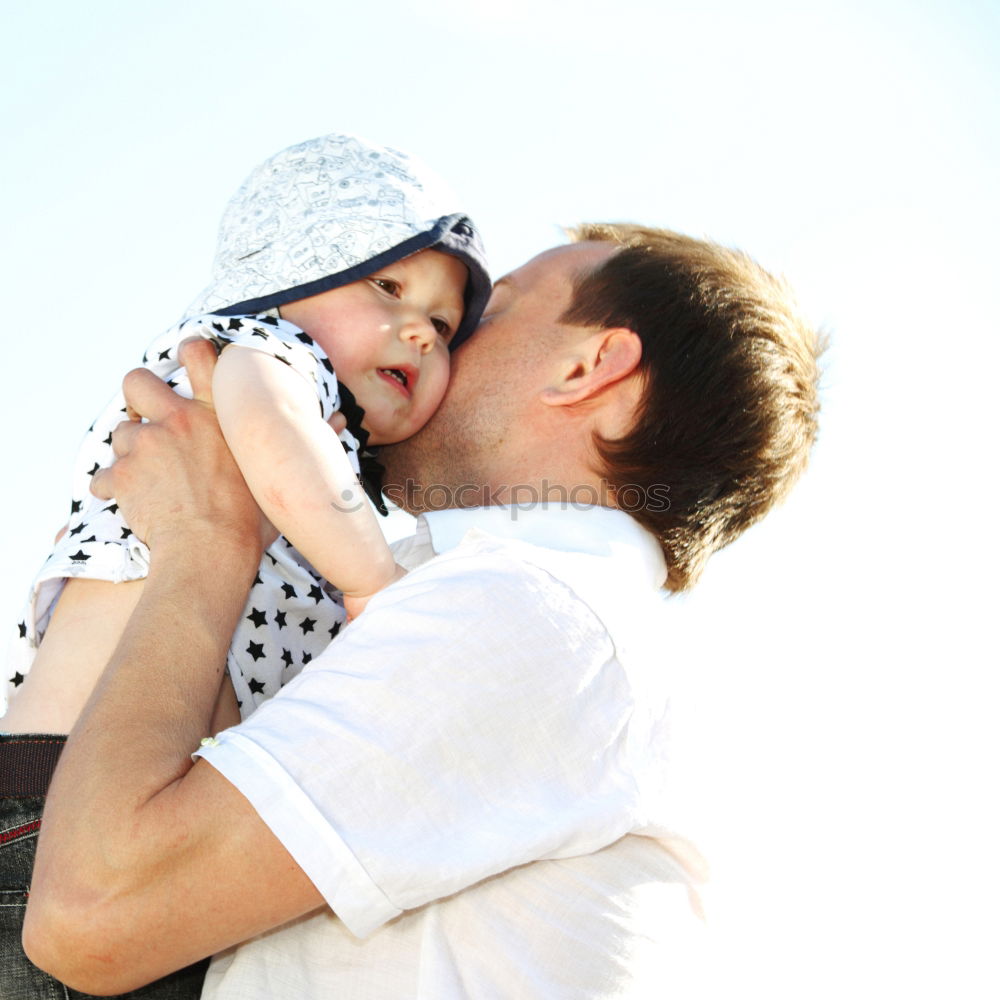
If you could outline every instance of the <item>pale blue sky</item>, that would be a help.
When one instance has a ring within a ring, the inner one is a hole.
[[[713,563],[699,591],[666,609],[663,663],[677,676],[681,752],[690,756],[696,830],[716,861],[720,948],[741,995],[774,997],[995,996],[996,901],[997,654],[993,643],[996,419],[998,226],[1000,7],[990,2],[594,2],[428,0],[351,6],[307,0],[56,1],[45,5],[5,4],[2,11],[0,245],[7,342],[2,450],[8,471],[0,497],[11,567],[0,584],[0,605],[13,623],[23,591],[64,515],[68,468],[81,433],[150,338],[170,323],[207,278],[220,209],[251,166],[280,147],[327,131],[350,130],[415,152],[450,178],[483,228],[497,275],[560,239],[558,226],[584,219],[635,219],[737,244],[792,280],[808,313],[830,332],[822,434],[812,468],[787,505]]]

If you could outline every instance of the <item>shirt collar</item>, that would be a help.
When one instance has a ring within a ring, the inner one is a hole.
[[[562,553],[612,557],[615,568],[634,583],[640,580],[655,588],[661,587],[666,579],[666,564],[662,550],[656,538],[629,515],[619,510],[600,506],[574,506],[552,503],[526,508],[500,505],[429,512],[418,517],[418,534],[428,533],[435,553],[442,554],[456,547],[471,529],[496,537]]]

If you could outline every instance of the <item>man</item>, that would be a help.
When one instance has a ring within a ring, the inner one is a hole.
[[[40,968],[87,992],[121,992],[208,954],[221,952],[205,985],[212,997],[615,996],[659,987],[690,941],[686,870],[672,826],[663,667],[650,644],[636,641],[644,623],[655,621],[661,585],[681,590],[695,580],[708,556],[764,514],[800,474],[815,432],[817,342],[775,281],[741,255],[668,233],[624,226],[583,228],[578,243],[546,252],[498,283],[479,330],[455,355],[451,385],[441,409],[421,433],[385,454],[389,493],[426,517],[395,555],[412,572],[378,596],[328,651],[250,719],[189,756],[209,730],[230,634],[243,606],[267,532],[217,432],[208,397],[212,359],[196,347],[185,355],[197,399],[183,401],[140,372],[125,381],[130,404],[150,423],[125,425],[114,437],[118,463],[94,482],[98,495],[117,497],[154,554],[145,592],[97,691],[71,737],[51,786],[25,927],[25,948]]]

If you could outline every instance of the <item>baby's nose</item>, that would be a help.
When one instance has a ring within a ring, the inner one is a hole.
[[[418,344],[424,352],[430,349],[437,335],[437,331],[431,319],[425,315],[416,315],[405,323],[401,332],[404,340],[409,340]]]

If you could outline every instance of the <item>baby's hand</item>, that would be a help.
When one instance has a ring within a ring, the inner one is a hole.
[[[342,412],[338,410],[331,415],[327,422],[338,435],[347,428],[347,419]]]
[[[375,593],[365,595],[344,593],[343,598],[348,624],[364,611],[369,601]],[[395,563],[394,575],[382,585],[382,589],[406,575],[407,570]]]

